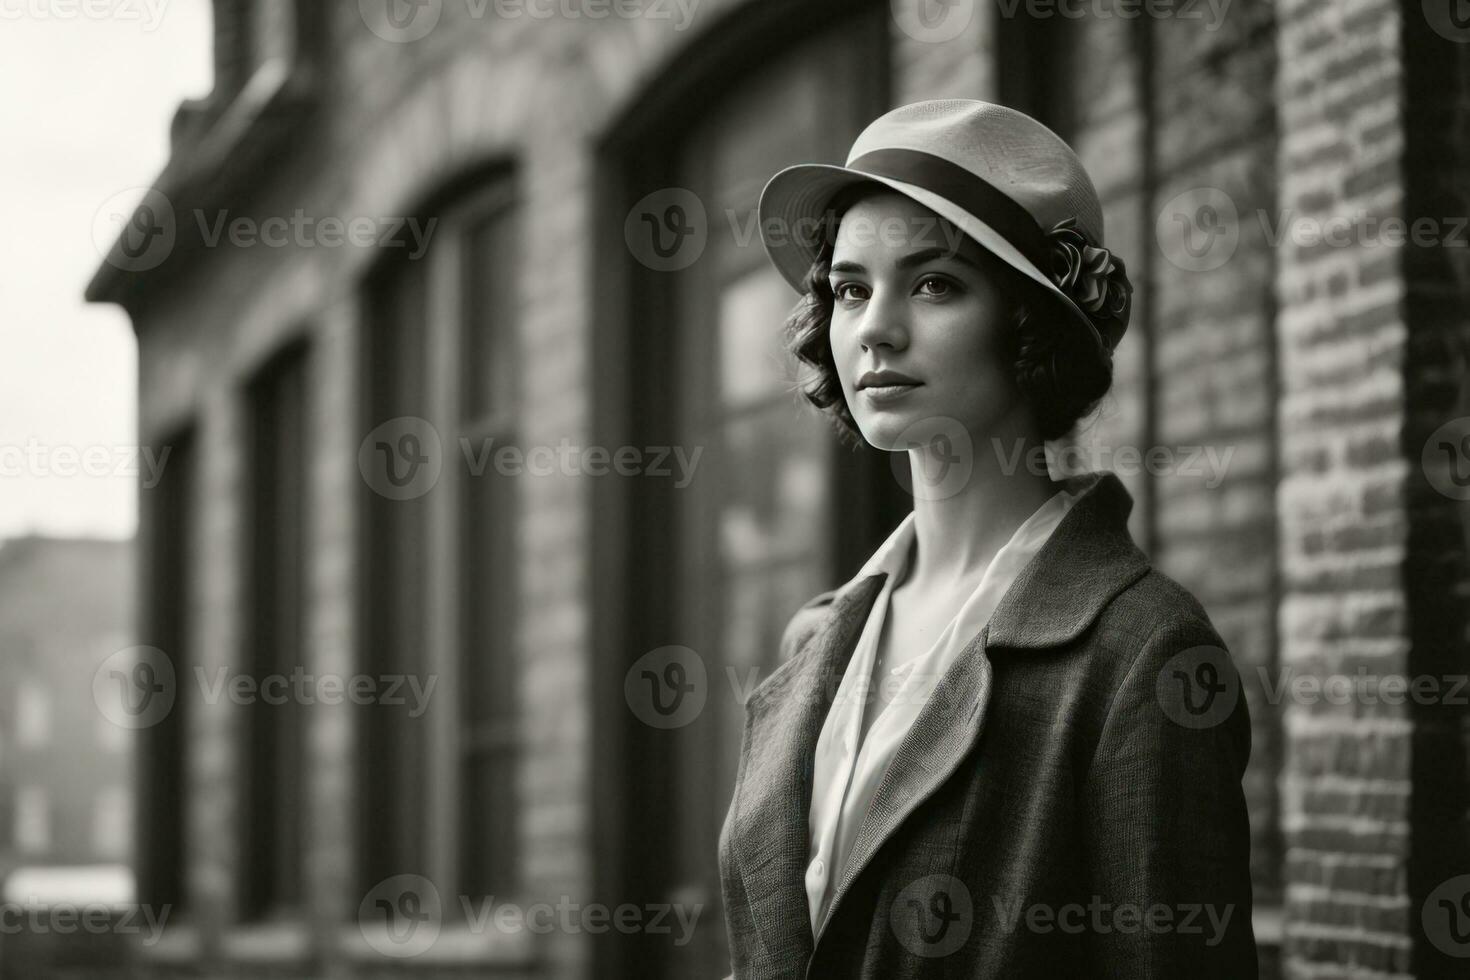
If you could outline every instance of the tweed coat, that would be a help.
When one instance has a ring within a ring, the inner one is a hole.
[[[1188,591],[1152,567],[1126,529],[1133,500],[1115,473],[1082,476],[1083,494],[1005,595],[989,622],[938,682],[881,780],[819,935],[812,935],[805,886],[814,748],[830,704],[884,578],[880,572],[811,599],[792,619],[782,638],[782,663],[747,699],[738,775],[719,843],[722,887],[734,980],[902,980],[906,978],[1126,978],[1130,980],[1252,980],[1258,976],[1251,913],[1248,819],[1241,781],[1250,751],[1250,725],[1238,674],[1204,609]]]

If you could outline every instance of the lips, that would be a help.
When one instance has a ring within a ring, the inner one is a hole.
[[[885,370],[866,373],[859,378],[856,386],[859,393],[871,404],[883,404],[903,398],[923,384],[916,379],[896,371]]]
[[[872,388],[887,388],[912,387],[921,384],[918,380],[896,371],[886,369],[879,371],[871,371],[864,374],[857,381],[856,388],[860,391]]]

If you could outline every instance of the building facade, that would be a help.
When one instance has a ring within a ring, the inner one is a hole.
[[[95,671],[113,654],[131,645],[135,573],[131,542],[30,536],[0,544],[0,731],[0,882],[18,868],[126,867],[133,858],[132,732],[98,714],[89,683]]]
[[[102,980],[120,975],[108,972],[127,952],[131,920],[118,913],[135,901],[133,869],[135,832],[134,729],[99,710],[93,684],[113,685],[112,669],[133,643],[137,570],[131,541],[27,535],[0,544],[0,979],[55,976],[68,968]],[[107,928],[81,928],[84,915]]]
[[[1470,50],[1452,18],[1384,0],[1137,5],[834,0],[515,4],[215,0],[215,91],[176,116],[173,158],[93,281],[88,297],[126,306],[139,336],[141,441],[172,451],[164,480],[142,493],[142,641],[164,652],[179,686],[171,710],[142,732],[139,877],[145,900],[177,907],[165,941],[137,953],[151,976],[719,977],[727,970],[714,847],[735,771],[745,685],[773,666],[781,629],[800,602],[850,576],[906,509],[888,460],[842,447],[795,399],[776,329],[793,299],[766,262],[752,221],[763,180],[789,162],[840,159],[861,126],[891,106],[929,97],[989,98],[1032,112],[1076,147],[1102,194],[1110,247],[1126,261],[1138,294],[1113,393],[1074,449],[1084,468],[1114,468],[1135,496],[1132,530],[1156,564],[1198,594],[1241,667],[1256,737],[1249,777],[1258,932],[1266,976],[1452,976],[1470,918],[1438,920],[1445,887],[1469,870],[1466,711],[1450,701],[1312,700],[1281,679],[1465,673],[1468,515],[1455,487],[1465,461],[1467,261],[1456,248],[1302,233],[1343,219],[1454,216],[1470,142]],[[657,685],[697,663],[700,709],[672,721]],[[291,679],[292,697],[266,699],[273,679]]]

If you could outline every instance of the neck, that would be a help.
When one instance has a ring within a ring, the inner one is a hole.
[[[923,474],[944,474],[944,462],[930,446],[909,449],[911,476],[915,490],[915,553],[908,580],[922,591],[983,574],[995,555],[1025,521],[1063,486],[1048,475],[1042,452],[1044,445],[1028,415],[1014,412],[983,433],[970,431],[972,468],[967,479],[953,489],[948,480],[937,484]]]

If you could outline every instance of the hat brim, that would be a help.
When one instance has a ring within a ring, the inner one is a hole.
[[[815,232],[832,198],[847,187],[869,182],[878,183],[908,197],[946,219],[996,257],[1041,287],[1074,320],[1084,327],[1102,354],[1109,351],[1096,325],[1079,306],[1001,234],[980,218],[941,196],[916,185],[846,167],[823,164],[801,164],[782,169],[767,182],[758,205],[759,226],[766,252],[782,277],[799,293],[805,293],[805,280],[822,244]]]

